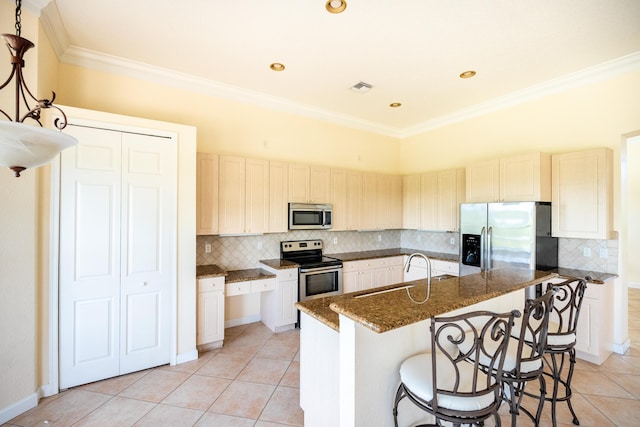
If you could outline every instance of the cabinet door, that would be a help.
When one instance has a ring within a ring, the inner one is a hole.
[[[364,270],[359,271],[358,278],[358,290],[368,290],[376,287],[376,272],[378,269],[369,268]]]
[[[358,290],[358,271],[350,271],[348,272],[343,272],[343,293],[347,293],[354,292]]]
[[[289,202],[296,202],[305,203],[309,202],[310,196],[310,167],[305,164],[296,164],[290,163],[289,166],[289,193],[288,191]]]
[[[500,159],[500,200],[505,201],[551,201],[551,159],[550,155],[542,153],[532,153],[519,156],[514,156]]]
[[[391,210],[389,214],[390,216],[390,221],[387,228],[392,229],[401,229],[403,222],[402,178],[400,175],[387,177],[390,181],[390,199]]]
[[[464,173],[462,169],[445,170],[438,173],[437,218],[438,230],[447,231],[458,231],[459,225],[459,195],[458,186]]]
[[[270,161],[269,166],[270,171],[269,176],[269,232],[286,232],[288,229],[288,164],[284,162]]]
[[[435,171],[431,173],[426,173],[421,175],[421,219],[420,228],[426,230],[438,230],[438,223],[437,219],[438,215],[437,203],[438,197],[438,175]]]
[[[243,157],[229,156],[220,156],[219,161],[219,229],[220,234],[231,234],[244,233],[245,213],[245,160]]]
[[[332,230],[337,231],[347,230],[347,175],[345,170],[333,169],[331,171],[331,195],[330,200],[333,206],[332,219]]]
[[[360,228],[361,208],[361,200],[362,174],[354,171],[347,171],[347,230],[356,230]]]
[[[552,160],[552,217],[553,237],[601,239],[606,239],[610,238],[612,228],[612,155],[610,149],[604,148],[578,152],[553,155]]]
[[[465,173],[466,177],[466,203],[487,202],[495,202],[500,200],[500,191],[499,160],[497,159],[478,163],[468,166]]]
[[[377,196],[377,178],[375,174],[367,173],[363,173],[362,176],[361,210],[360,229],[370,230],[377,228],[376,224]]]
[[[197,153],[196,178],[196,191],[197,201],[196,222],[196,235],[207,235],[218,234],[218,155],[207,153]]]
[[[224,340],[224,292],[220,291],[213,291],[211,292],[201,292],[198,296],[198,308],[197,345],[200,345]]]
[[[327,167],[311,166],[309,169],[309,201],[313,203],[327,203],[330,201],[331,193],[331,170]]]
[[[246,184],[245,197],[245,220],[244,231],[247,233],[263,233],[269,231],[269,162],[265,160],[251,159],[246,159],[245,166],[245,180]]]
[[[402,228],[407,229],[416,229],[420,228],[420,205],[421,201],[420,186],[420,175],[414,175],[402,176],[402,201],[403,205],[402,212]]]
[[[298,300],[298,283],[296,279],[292,281],[286,281],[278,283],[277,293],[279,304],[278,324],[281,326],[293,324],[297,322],[297,310],[295,305]]]

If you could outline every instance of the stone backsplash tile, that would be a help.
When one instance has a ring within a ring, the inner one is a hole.
[[[409,230],[362,231],[347,231],[298,230],[285,233],[243,236],[197,236],[197,265],[216,264],[226,270],[257,268],[261,259],[276,259],[280,257],[279,246],[281,241],[290,240],[322,239],[324,243],[324,254],[395,248],[400,247],[454,254],[459,254],[459,234],[448,232],[432,232]],[[560,238],[559,243],[559,267],[617,274],[618,270],[618,240],[601,240]],[[205,253],[205,244],[211,244],[211,253]],[[590,258],[584,256],[586,247],[591,254]]]
[[[228,270],[256,268],[261,259],[275,259],[280,257],[280,241],[291,240],[323,239],[325,254],[396,248],[402,247],[427,250],[446,253],[458,253],[458,235],[454,233],[423,232],[411,230],[401,230],[365,231],[361,232],[350,231],[297,230],[285,233],[278,233],[259,235],[237,236],[197,236],[197,265],[216,264],[222,268]],[[206,244],[211,244],[211,253],[205,253]],[[454,238],[454,245],[450,243],[450,238]]]

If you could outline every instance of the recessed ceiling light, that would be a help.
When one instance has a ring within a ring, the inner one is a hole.
[[[467,79],[475,76],[476,75],[476,71],[471,70],[463,72],[458,76],[463,79]]]
[[[325,6],[327,11],[335,14],[343,12],[346,8],[347,4],[345,0],[328,0]]]
[[[393,108],[397,108],[401,106],[402,104],[398,102],[394,102],[390,104],[389,103],[389,107]]]
[[[270,69],[274,71],[281,71],[285,70],[285,65],[281,63],[276,63],[278,62],[270,64]]]

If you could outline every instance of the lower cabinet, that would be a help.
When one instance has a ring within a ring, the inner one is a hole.
[[[430,259],[431,269],[431,276],[434,277],[447,274],[455,276],[459,276],[459,264],[456,262],[433,259]],[[409,272],[404,271],[404,281],[412,281],[427,278],[427,267],[424,259],[416,257],[412,259],[411,266]],[[409,256],[405,256],[405,264],[408,257]]]
[[[222,346],[224,337],[224,329],[225,281],[224,277],[213,277],[211,278],[203,278],[197,280],[198,289],[197,308],[197,345],[210,347],[214,348]]]
[[[578,358],[600,365],[607,359],[612,352],[613,346],[613,306],[613,293],[617,278],[602,284],[588,283],[578,319],[575,350]],[[566,279],[556,278],[549,281],[553,283],[560,283]]]
[[[295,306],[298,300],[298,268],[289,268],[291,269],[278,270],[268,269],[276,274],[275,287],[272,291],[262,293],[260,308],[262,322],[270,329],[275,332],[278,332],[294,328],[298,320],[297,310]]]
[[[343,292],[346,293],[370,289],[377,287],[403,282],[403,256],[393,257],[379,258],[347,262],[343,263]]]

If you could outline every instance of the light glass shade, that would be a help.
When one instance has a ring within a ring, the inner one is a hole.
[[[78,143],[77,139],[60,131],[33,126],[18,122],[6,121],[0,121],[0,166],[8,167],[31,168],[38,167],[50,162],[61,151]]]

